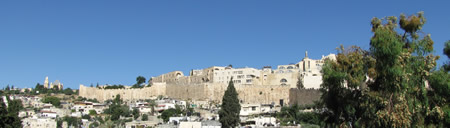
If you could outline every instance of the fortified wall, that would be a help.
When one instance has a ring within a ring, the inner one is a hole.
[[[149,98],[154,96],[165,95],[166,89],[165,85],[157,84],[158,85],[154,85],[151,87],[140,88],[120,89],[101,89],[94,87],[89,87],[82,85],[80,85],[79,90],[79,96],[84,97],[90,99],[94,99],[94,98],[100,101],[104,101],[110,99],[114,99],[114,95],[115,96],[120,93],[122,99],[127,100],[150,99]]]
[[[289,90],[289,104],[291,105],[295,104],[302,105],[314,104],[314,101],[319,101],[321,96],[321,94],[320,90],[316,89],[301,89],[293,88]]]
[[[109,99],[113,99],[119,93],[124,100],[134,100],[147,99],[161,95],[176,99],[185,100],[213,101],[217,103],[220,103],[228,85],[227,84],[213,83],[205,83],[203,84],[192,84],[188,85],[170,84],[155,84],[151,87],[138,88],[122,89],[101,89],[94,87],[87,87],[83,85],[80,85],[79,96],[92,99],[96,98],[96,99],[100,101],[104,101]],[[256,104],[274,104],[278,105],[282,104],[285,105],[289,104],[290,86],[282,85],[236,85],[235,87],[240,99],[241,103]]]
[[[217,66],[213,66],[205,69],[191,70],[189,76],[185,76],[182,71],[174,71],[152,78],[147,82],[152,84],[152,87],[121,89],[102,89],[80,85],[80,90],[79,95],[91,99],[95,98],[100,101],[112,99],[119,93],[124,100],[134,100],[147,99],[161,95],[176,99],[185,100],[212,101],[220,103],[230,81],[234,83],[240,102],[248,104],[273,104],[278,105],[295,104],[311,104],[320,98],[320,92],[312,89],[319,89],[322,81],[321,69],[326,60],[336,60],[335,54],[324,56],[320,59],[316,60],[308,58],[307,52],[305,52],[305,56],[300,62],[287,65],[279,65],[274,70],[269,66],[265,66],[261,69],[251,68],[247,67],[243,68],[234,68],[230,65],[225,67]],[[302,83],[306,89],[296,89],[300,79],[303,79]]]

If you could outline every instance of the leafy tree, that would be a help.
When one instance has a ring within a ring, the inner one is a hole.
[[[141,76],[138,76],[136,79],[136,84],[133,85],[132,88],[141,88],[145,86],[140,86],[144,83],[145,83],[146,80],[145,77]]]
[[[111,85],[113,86],[107,86],[103,88],[105,89],[121,89],[126,88],[122,85]]]
[[[139,109],[135,108],[133,108],[132,115],[133,113],[133,117],[135,120],[140,116],[139,113],[140,113]]]
[[[336,127],[335,124],[339,125],[343,123],[343,120],[354,123],[357,119],[355,118],[357,107],[357,101],[361,95],[360,85],[362,84],[365,79],[365,69],[368,69],[363,62],[371,60],[367,57],[364,57],[365,51],[356,46],[346,51],[345,51],[343,46],[341,46],[335,62],[333,61],[327,60],[322,70],[323,74],[323,82],[321,86],[322,95],[321,99],[328,111],[325,112],[326,115],[325,122],[332,125],[331,127]]]
[[[308,108],[315,107],[315,105],[309,105],[299,106],[298,104],[294,104],[294,105],[287,107],[282,107],[280,112],[276,115],[278,120],[279,119],[282,126],[285,126],[294,125],[302,123],[302,127],[304,123],[305,124],[316,125],[321,126],[323,125],[323,121],[321,121],[321,118],[319,113],[315,112],[301,112],[300,110]]]
[[[446,42],[445,41],[445,46],[443,47],[445,47],[443,51],[445,55],[446,55],[449,60],[450,58],[450,40]],[[445,65],[444,66],[444,70],[448,72],[449,70],[450,72],[450,61],[447,61]]]
[[[63,117],[63,121],[66,121],[68,125],[68,126],[79,127],[80,127],[80,126],[82,123],[80,118],[68,116],[64,116],[66,117]]]
[[[231,79],[227,88],[227,89],[224,94],[220,111],[219,112],[220,122],[222,123],[222,127],[227,128],[232,127],[236,127],[239,125],[240,121],[239,115],[241,107],[239,102],[238,95],[238,94],[235,89],[234,84],[232,79]]]
[[[97,115],[97,112],[94,110],[89,110],[89,115],[94,116],[92,115]]]
[[[148,115],[147,114],[143,114],[142,117],[142,121],[147,121],[148,119]]]
[[[8,99],[8,107],[6,107],[6,105],[2,98],[0,96],[0,127],[5,128],[9,128],[22,127],[21,120],[18,116],[19,110],[23,108],[21,100],[10,100],[8,95],[6,99],[7,101]]]
[[[68,88],[64,89],[63,93],[66,95],[72,95],[74,93],[72,89],[71,88]]]
[[[111,119],[112,121],[116,121],[120,119],[120,116],[128,117],[132,114],[131,113],[126,105],[122,105],[123,102],[119,95],[120,94],[116,95],[114,100],[113,100],[111,105],[106,109],[104,111],[105,114],[109,114],[111,115]]]
[[[429,84],[433,91],[429,91],[428,95],[430,99],[430,107],[434,108],[438,107],[442,108],[442,112],[437,109],[433,109],[430,115],[434,115],[432,116],[428,116],[425,120],[428,122],[426,123],[435,124],[442,127],[443,126],[450,126],[450,106],[448,102],[448,99],[450,99],[450,75],[448,67],[450,66],[450,62],[447,62],[444,66],[440,68],[440,69],[433,72],[432,73],[429,78]],[[450,55],[450,40],[445,43],[444,53],[449,59]]]
[[[146,79],[146,78],[142,76],[138,76],[136,79],[138,85],[140,85],[144,83],[145,83]]]
[[[37,83],[34,89],[33,93],[35,93],[40,92],[38,93],[43,94],[47,93],[47,88],[44,87],[44,85],[42,85],[39,83]]]
[[[181,113],[177,113],[177,110],[173,108],[168,108],[170,109],[165,110],[161,113],[161,117],[165,123],[166,122],[170,120],[168,119],[173,116],[176,116]]]
[[[151,107],[152,113],[151,111],[152,116],[153,114],[154,116],[155,108],[157,105],[155,101],[156,100],[146,100],[146,102],[148,102]]]
[[[90,128],[98,128],[100,124],[98,122],[94,122],[90,124],[89,127]]]
[[[88,114],[84,115],[83,114],[81,118],[84,119],[91,120],[91,116]]]
[[[344,127],[348,126],[363,127],[425,127],[429,122],[425,121],[426,118],[433,119],[442,119],[442,109],[438,106],[430,106],[426,86],[427,82],[432,70],[436,65],[435,60],[439,58],[432,55],[433,47],[433,42],[430,35],[421,36],[418,34],[426,20],[422,12],[408,17],[402,14],[397,25],[397,17],[388,17],[384,19],[380,19],[376,18],[372,19],[372,31],[374,34],[370,41],[370,51],[364,51],[357,47],[353,47],[349,49],[340,48],[336,61],[327,61],[323,67],[322,101],[327,109],[324,113],[326,123],[334,127]],[[404,32],[401,35],[397,30],[398,24]]]
[[[58,97],[50,96],[46,96],[48,97],[44,97],[42,100],[43,103],[49,103],[56,107],[60,107],[60,103],[61,105],[60,100]]]

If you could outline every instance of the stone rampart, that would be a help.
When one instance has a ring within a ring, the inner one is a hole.
[[[175,84],[156,84],[151,87],[148,87],[136,89],[101,89],[93,87],[88,87],[81,85],[80,86],[79,96],[88,98],[93,99],[95,98],[100,101],[104,101],[109,99],[113,99],[115,95],[120,94],[124,100],[130,100],[149,99],[150,97],[157,96],[161,95],[176,99],[185,100],[215,101],[217,103],[221,103],[224,93],[227,88],[228,84],[212,83],[205,83],[203,84],[189,84],[185,85]],[[276,85],[237,85],[235,87],[238,93],[241,103],[256,104],[273,104],[279,105],[281,102],[285,105],[289,103],[290,89],[292,89],[288,86]]]
[[[91,99],[95,98],[100,101],[104,101],[109,99],[113,99],[117,94],[120,94],[123,99],[126,100],[148,99],[153,96],[164,95],[165,95],[166,88],[165,85],[155,85],[151,87],[140,88],[120,89],[101,89],[94,87],[87,87],[83,85],[80,85],[79,94],[79,96]]]
[[[289,95],[290,105],[294,104],[303,105],[307,105],[314,104],[314,101],[319,101],[321,96],[321,94],[320,90],[316,89],[301,89],[293,88],[289,90]]]

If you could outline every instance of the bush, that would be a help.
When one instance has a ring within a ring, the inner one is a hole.
[[[43,99],[42,100],[43,103],[49,103],[56,107],[60,107],[60,103],[61,105],[60,100],[60,99],[56,97],[52,96],[47,96],[49,97],[46,97]]]

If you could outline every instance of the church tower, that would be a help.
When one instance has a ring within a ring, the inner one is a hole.
[[[48,88],[49,85],[48,80],[48,76],[46,76],[44,83],[44,88]]]

